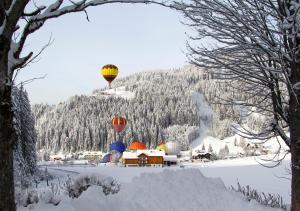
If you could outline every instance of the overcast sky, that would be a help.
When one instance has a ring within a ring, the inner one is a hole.
[[[145,5],[111,4],[88,9],[90,22],[87,22],[84,13],[78,13],[66,15],[57,19],[48,21],[43,28],[33,35],[26,45],[26,50],[37,50],[47,43],[51,35],[54,40],[51,46],[44,51],[37,63],[32,64],[21,72],[18,76],[18,81],[23,81],[35,77],[47,75],[45,79],[40,80],[36,80],[32,83],[25,86],[30,98],[32,104],[37,103],[44,103],[55,104],[59,102],[67,100],[70,96],[77,94],[91,94],[94,89],[102,88],[107,84],[100,74],[101,67],[106,64],[115,64],[119,69],[119,77],[125,76],[142,71],[158,69],[166,69],[183,66],[187,63],[184,53],[185,49],[186,35],[187,27],[181,24],[182,16],[178,12],[165,8],[153,5]]]

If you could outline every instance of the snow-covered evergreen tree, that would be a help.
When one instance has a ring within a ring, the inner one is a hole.
[[[202,148],[201,150],[203,151],[206,151],[205,146],[203,143]]]
[[[229,154],[229,149],[227,144],[226,143],[225,147],[220,149],[219,152],[218,156],[221,160],[222,159],[226,158]]]
[[[213,151],[211,144],[209,144],[208,151],[210,153],[214,152]]]
[[[18,182],[24,187],[29,185],[37,169],[36,163],[37,159],[36,154],[36,146],[37,137],[35,129],[35,122],[34,117],[31,111],[31,107],[29,101],[27,93],[21,85],[20,89],[14,87],[12,95],[13,96],[14,110],[14,123],[16,131],[16,142],[14,150],[14,158],[15,180],[15,184],[18,184]]]

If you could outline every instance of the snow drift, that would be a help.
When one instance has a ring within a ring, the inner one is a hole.
[[[220,211],[242,211],[279,210],[261,206],[255,202],[248,202],[239,193],[227,190],[221,179],[205,178],[199,170],[195,169],[184,169],[182,170],[165,170],[160,173],[146,173],[132,179],[130,183],[123,184],[119,193],[112,195],[105,196],[101,188],[93,186],[86,191],[77,199],[73,199],[66,197],[62,201],[57,207],[53,206],[50,209],[49,205],[38,204],[33,210],[44,210],[76,211],[87,210],[92,211],[96,210],[111,211],[160,211],[164,210],[181,211],[197,211],[201,210]]]

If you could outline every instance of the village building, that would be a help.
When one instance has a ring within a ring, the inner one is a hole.
[[[102,156],[102,152],[100,151],[84,151],[86,152],[81,152],[78,157],[79,160],[101,160]]]
[[[124,152],[123,155],[123,164],[125,167],[132,166],[146,166],[159,167],[163,167],[164,163],[164,160],[165,152],[157,150],[135,150],[137,151]]]
[[[164,161],[164,165],[170,166],[171,165],[176,165],[178,160],[177,157],[177,155],[164,155],[163,159]]]

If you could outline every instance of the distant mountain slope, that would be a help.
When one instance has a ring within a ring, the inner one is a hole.
[[[171,139],[181,143],[183,149],[187,149],[190,142],[198,136],[201,114],[192,99],[193,92],[201,92],[209,102],[218,96],[224,96],[232,94],[224,85],[203,71],[191,66],[188,66],[178,69],[166,71],[157,71],[140,73],[113,81],[112,90],[96,89],[91,96],[75,96],[66,101],[55,106],[39,105],[34,105],[33,109],[36,119],[36,126],[38,134],[38,149],[44,149],[48,151],[55,152],[61,151],[68,152],[73,152],[81,150],[106,150],[109,143],[117,139],[122,139],[126,144],[134,140],[139,140],[144,142],[149,147],[154,147],[161,141],[173,135],[172,131],[179,137]],[[214,113],[212,128],[209,134],[220,138],[228,136],[231,132],[229,127],[232,122],[239,119],[239,111],[235,111],[232,107],[214,104],[212,106]],[[128,121],[127,129],[119,135],[115,134],[111,126],[111,118],[116,114],[121,115],[126,117]],[[187,128],[179,131],[184,134],[178,135],[178,131],[170,130],[167,129],[171,126],[177,125]]]

